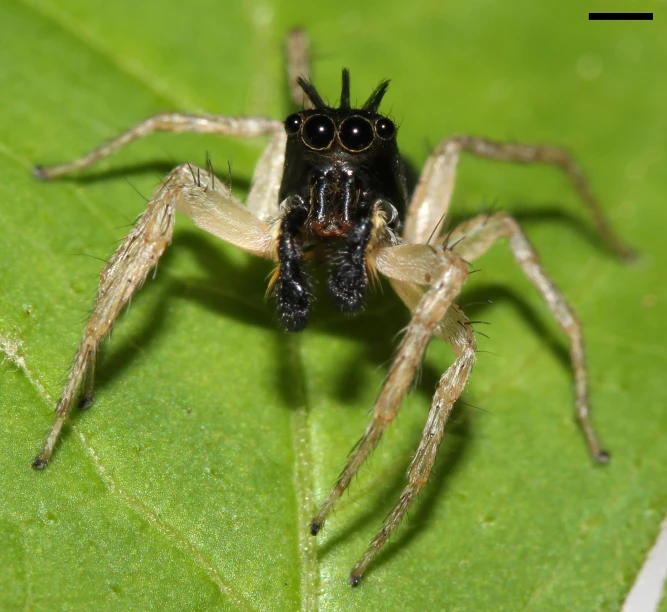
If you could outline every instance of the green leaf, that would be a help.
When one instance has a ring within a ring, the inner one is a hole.
[[[4,359],[0,368],[0,608],[4,610],[294,610],[615,610],[628,591],[667,510],[667,457],[665,281],[665,82],[667,39],[661,22],[589,22],[579,2],[376,2],[194,2],[185,3],[10,0],[1,4],[0,95],[0,341]],[[555,169],[516,167],[466,158],[461,162],[454,215],[472,215],[486,203],[515,213],[540,251],[545,267],[580,314],[588,343],[594,419],[614,458],[609,467],[592,467],[574,418],[565,338],[501,244],[484,257],[460,302],[472,318],[488,320],[473,378],[446,437],[431,482],[357,590],[347,586],[347,575],[398,496],[438,377],[451,361],[451,351],[439,342],[431,344],[419,384],[406,400],[401,413],[317,540],[307,534],[308,519],[329,488],[361,434],[407,315],[386,287],[357,319],[336,316],[322,294],[313,323],[303,335],[287,336],[276,327],[271,303],[263,299],[270,266],[212,239],[179,217],[173,244],[104,347],[95,407],[72,416],[49,468],[37,474],[29,466],[50,420],[94,296],[100,269],[165,173],[182,160],[202,164],[208,150],[222,177],[231,159],[235,189],[243,194],[262,144],[190,135],[154,135],[77,177],[45,184],[31,178],[30,166],[70,160],[160,109],[282,116],[287,110],[280,49],[285,32],[296,23],[307,26],[314,44],[316,84],[332,100],[338,96],[341,66],[351,68],[353,98],[363,99],[382,77],[393,78],[386,105],[401,125],[400,144],[416,165],[424,164],[428,145],[451,133],[474,133],[502,139],[559,143],[576,152],[617,231],[642,253],[635,266],[620,265],[601,248],[581,204],[564,178]],[[627,10],[627,2],[592,2],[586,10]]]

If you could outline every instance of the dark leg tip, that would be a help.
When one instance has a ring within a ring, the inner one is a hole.
[[[637,263],[641,258],[639,252],[630,247],[623,244],[619,244],[614,250],[615,253],[619,260],[626,264],[631,265]]]
[[[598,463],[603,464],[607,464],[610,462],[611,458],[609,452],[603,449],[600,449],[594,457],[594,460]]]
[[[361,580],[361,575],[356,575],[352,572],[349,577],[349,581],[351,586],[356,588],[359,584]]]
[[[35,458],[35,460],[31,463],[33,469],[37,470],[41,470],[45,468],[48,464],[48,461],[44,460],[39,456]]]
[[[82,397],[78,404],[78,408],[81,410],[86,410],[92,406],[94,399],[92,396],[85,396],[83,397]]]
[[[32,168],[32,173],[34,177],[40,180],[48,180],[49,177],[47,172],[43,166],[37,165]]]
[[[319,532],[320,531],[322,526],[320,523],[312,522],[310,525],[310,532],[312,536],[316,536]]]

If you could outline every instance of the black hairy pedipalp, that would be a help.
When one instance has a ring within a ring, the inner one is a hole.
[[[291,209],[282,222],[278,244],[279,271],[274,291],[278,317],[285,330],[292,332],[302,331],[307,325],[312,307],[312,295],[308,276],[303,268],[304,251],[299,236],[308,214],[306,205],[300,204]]]
[[[333,269],[329,281],[329,290],[332,301],[336,308],[342,312],[354,315],[363,309],[367,286],[366,251],[372,232],[372,221],[368,217],[357,223],[347,236],[344,246],[337,254],[336,261],[337,265]]]

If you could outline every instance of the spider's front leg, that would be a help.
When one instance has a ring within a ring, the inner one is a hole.
[[[209,114],[197,115],[186,113],[175,113],[163,112],[142,121],[96,149],[76,160],[48,167],[36,166],[33,171],[36,177],[45,180],[51,179],[90,167],[99,161],[115,153],[132,142],[156,132],[193,133],[203,133],[250,138],[264,136],[283,129],[281,122],[261,117],[233,117]]]
[[[408,472],[408,484],[396,505],[387,517],[382,528],[350,575],[351,585],[356,586],[368,565],[399,523],[419,490],[428,479],[451,407],[462,391],[474,361],[475,343],[465,317],[453,303],[468,275],[466,263],[456,255],[442,248],[423,245],[400,245],[381,248],[369,253],[369,264],[390,279],[400,296],[413,310],[413,317],[406,331],[374,407],[373,419],[326,500],[311,522],[311,534],[317,534],[337,501],[396,415],[405,394],[423,357],[424,351],[432,335],[437,334],[450,341],[458,358],[440,380],[422,440]],[[423,285],[431,285],[427,291],[423,290]]]
[[[269,227],[246,208],[233,196],[223,182],[215,179],[214,175],[205,170],[185,164],[172,171],[149,201],[146,211],[141,215],[133,229],[111,258],[101,273],[98,294],[93,312],[86,326],[69,375],[56,409],[56,417],[38,455],[32,464],[35,469],[43,469],[51,458],[59,435],[79,388],[83,385],[83,395],[79,405],[84,408],[90,406],[93,400],[94,368],[100,341],[110,330],[123,308],[142,284],[163,253],[172,236],[175,211],[179,210],[189,215],[197,225],[220,238],[256,255],[269,257],[271,253],[271,233]]]
[[[87,168],[118,151],[133,142],[157,132],[188,133],[203,133],[246,138],[269,136],[271,140],[257,164],[251,191],[248,197],[247,207],[262,220],[278,216],[278,193],[284,162],[285,134],[282,122],[262,117],[238,117],[209,114],[195,114],[175,112],[162,112],[146,119],[78,159],[68,162],[46,167],[38,165],[33,168],[34,175],[41,180],[49,180]],[[297,84],[298,76],[309,79],[309,40],[304,31],[296,29],[289,33],[286,43],[287,68],[291,97],[295,103],[309,109],[311,105]]]
[[[120,150],[134,141],[145,137],[155,132],[193,133],[206,133],[244,138],[270,136],[270,141],[259,160],[254,173],[251,190],[248,195],[247,208],[263,220],[278,216],[278,189],[280,184],[284,162],[285,138],[284,128],[281,122],[261,117],[236,117],[216,115],[196,115],[184,113],[159,113],[139,123],[118,136],[80,158],[73,161],[47,167],[35,166],[32,173],[41,180],[51,180],[89,167]]]

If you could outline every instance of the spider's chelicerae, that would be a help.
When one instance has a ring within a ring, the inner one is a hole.
[[[615,237],[575,163],[563,149],[547,146],[507,144],[469,136],[452,136],[441,141],[429,157],[413,194],[409,196],[394,123],[378,111],[389,82],[383,80],[359,109],[351,107],[349,73],[343,69],[340,103],[337,107],[328,106],[309,80],[308,41],[303,31],[293,31],[286,41],[291,98],[303,108],[282,122],[266,118],[162,113],[146,120],[75,162],[34,170],[38,178],[49,179],[88,167],[133,141],[156,131],[209,133],[246,138],[269,137],[269,142],[258,163],[245,206],[212,171],[183,164],[171,171],[150,199],[146,210],[102,271],[98,295],[56,410],[56,418],[32,467],[43,469],[51,458],[62,426],[81,387],[80,407],[85,408],[93,403],[94,371],[99,344],[171,241],[176,210],[186,213],[200,228],[248,252],[277,262],[270,288],[276,302],[278,318],[286,331],[297,332],[306,328],[314,301],[306,268],[308,259],[326,260],[330,263],[329,294],[339,311],[355,314],[362,310],[370,276],[383,275],[413,314],[374,406],[372,420],[329,495],[310,522],[310,533],[317,535],[335,504],[394,418],[430,340],[434,335],[450,343],[456,358],[439,381],[421,440],[407,473],[407,484],[381,529],[350,574],[351,585],[357,585],[366,568],[400,522],[430,474],[452,407],[462,392],[475,362],[476,344],[470,323],[455,301],[469,273],[469,263],[483,255],[496,240],[507,237],[513,255],[569,338],[575,389],[576,412],[594,461],[607,462],[608,454],[602,449],[589,417],[588,387],[581,325],[568,303],[542,268],[537,253],[515,220],[505,213],[479,215],[445,234],[440,228],[449,208],[461,151],[499,161],[548,163],[562,168],[588,206],[607,245],[622,258],[630,251]]]

